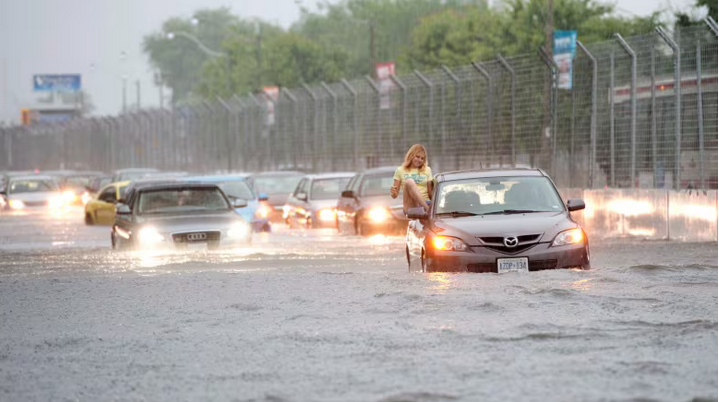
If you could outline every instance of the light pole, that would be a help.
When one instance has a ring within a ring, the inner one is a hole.
[[[231,72],[230,63],[230,58],[228,54],[223,52],[217,51],[209,48],[203,43],[195,36],[185,32],[180,31],[176,32],[170,32],[166,34],[167,39],[173,40],[175,37],[180,36],[189,40],[196,44],[200,50],[204,52],[207,55],[214,58],[224,58],[226,63],[225,64],[226,73],[227,77],[227,87],[232,90]],[[193,25],[197,24],[197,19],[193,19]]]
[[[368,25],[370,38],[369,39],[370,64],[370,76],[377,79],[376,72],[376,65],[375,42],[375,25],[373,20],[359,19],[350,17],[349,19],[354,22]]]

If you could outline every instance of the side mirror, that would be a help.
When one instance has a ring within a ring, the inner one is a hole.
[[[125,204],[118,203],[116,206],[116,214],[121,215],[127,215],[131,214],[131,211],[129,207]]]
[[[248,204],[247,200],[239,198],[233,200],[232,204],[234,208],[242,208],[247,206]]]
[[[576,198],[572,198],[567,200],[567,207],[570,212],[585,209],[585,204],[583,200],[583,199]]]
[[[259,193],[258,198],[259,201],[267,201],[269,198],[269,196],[265,193]]]
[[[345,190],[341,192],[341,197],[346,198],[355,198],[355,195],[353,191],[351,190]]]
[[[296,197],[298,200],[305,201],[305,203],[308,199],[308,197],[306,193],[298,193]]]
[[[407,217],[410,219],[427,219],[428,217],[427,213],[425,212],[424,208],[420,207],[413,207],[415,208],[410,208],[407,212]]]

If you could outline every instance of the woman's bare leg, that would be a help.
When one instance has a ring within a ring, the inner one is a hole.
[[[410,179],[405,181],[404,187],[403,200],[403,205],[406,212],[409,208],[418,207],[422,207],[426,212],[429,208],[419,191],[416,184],[413,180]]]

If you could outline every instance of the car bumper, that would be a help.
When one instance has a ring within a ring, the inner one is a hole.
[[[508,258],[527,257],[529,264],[529,271],[536,271],[550,269],[560,269],[575,268],[590,269],[588,245],[584,244],[550,247],[550,243],[540,243],[517,254],[506,254],[484,247],[471,247],[469,251],[462,252],[450,251],[438,251],[428,248],[426,262],[426,267],[429,272],[498,272],[497,266],[497,260],[501,258]]]

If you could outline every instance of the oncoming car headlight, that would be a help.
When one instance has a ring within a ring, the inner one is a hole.
[[[257,218],[264,219],[268,218],[271,213],[272,212],[270,207],[266,205],[262,204],[261,203],[256,210],[255,214]]]
[[[75,192],[71,190],[67,190],[62,193],[62,198],[63,202],[69,204],[74,203],[77,199],[78,198]]]
[[[435,250],[445,251],[467,251],[467,246],[461,239],[452,237],[444,236],[435,236],[432,242]]]
[[[235,240],[239,239],[243,239],[247,237],[250,232],[250,228],[248,224],[242,223],[237,223],[230,228],[227,232],[228,238]]]
[[[369,218],[373,221],[379,223],[386,221],[390,216],[389,212],[386,208],[382,207],[377,207],[372,209],[371,209],[368,214]]]
[[[584,235],[582,229],[578,228],[564,231],[558,234],[551,246],[560,246],[574,244],[582,243],[584,239]]]
[[[164,237],[153,227],[145,227],[140,230],[138,234],[138,239],[141,244],[155,244],[164,241]]]
[[[21,209],[25,207],[25,205],[23,201],[19,200],[15,200],[11,199],[8,204],[11,209]]]
[[[319,219],[322,221],[334,221],[335,219],[335,213],[334,209],[330,208],[326,208],[328,209],[321,209],[319,212]]]
[[[66,204],[62,195],[59,196],[55,196],[49,199],[48,202],[48,206],[52,208],[60,208],[62,207]]]

